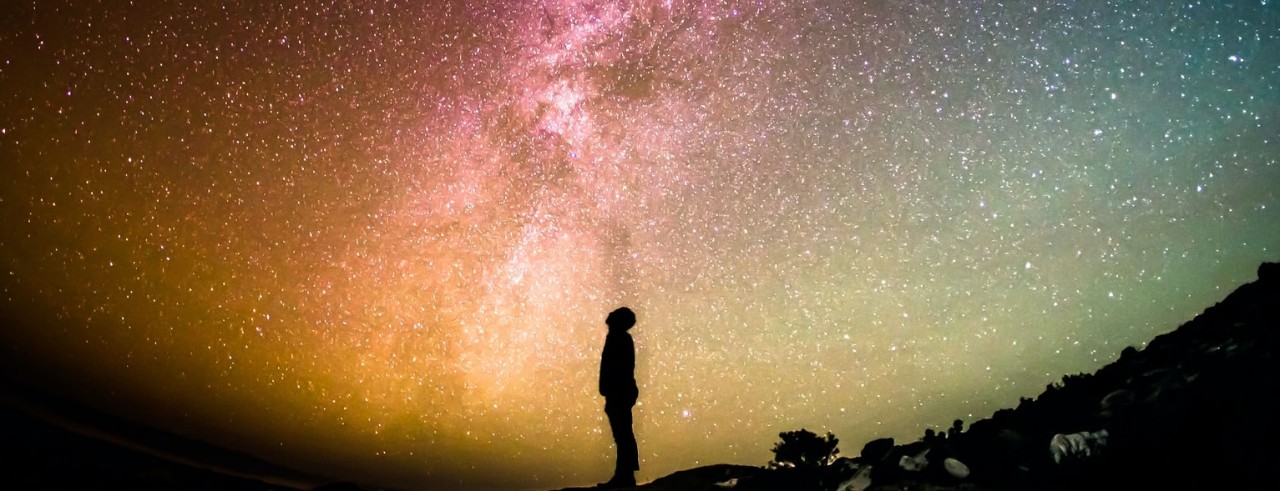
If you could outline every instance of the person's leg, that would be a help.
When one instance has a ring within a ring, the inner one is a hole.
[[[613,432],[618,451],[619,462],[618,469],[628,471],[639,471],[637,444],[633,430],[632,408],[628,407],[618,410],[617,425]]]
[[[606,403],[605,411],[608,418],[616,449],[615,473],[610,482],[616,484],[634,485],[634,471],[638,469],[638,451],[632,427],[632,420],[631,407],[627,405]]]

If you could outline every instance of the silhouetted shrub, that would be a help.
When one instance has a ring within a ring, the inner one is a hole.
[[[953,439],[961,435],[963,431],[964,421],[960,419],[955,419],[952,424],[951,428],[947,432],[947,438]]]
[[[781,442],[776,444],[772,450],[775,455],[775,459],[768,464],[774,468],[792,467],[806,469],[813,469],[830,465],[835,459],[839,451],[837,447],[838,439],[829,431],[824,438],[802,428],[800,430],[780,433]]]

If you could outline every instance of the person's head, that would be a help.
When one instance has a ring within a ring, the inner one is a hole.
[[[636,321],[636,317],[633,311],[626,307],[621,307],[611,312],[605,321],[610,330],[615,330],[626,331],[635,325]]]

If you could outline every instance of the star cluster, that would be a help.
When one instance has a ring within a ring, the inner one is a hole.
[[[1046,1],[1012,2],[637,0],[251,2],[223,0],[195,2],[24,2],[0,14],[0,316],[11,371],[119,414],[288,465],[355,481],[410,488],[449,486],[546,488],[600,481],[611,470],[612,446],[594,384],[606,313],[622,304],[635,309],[640,404],[635,410],[643,480],[711,462],[764,464],[777,433],[802,427],[836,433],[848,451],[877,436],[913,439],[927,426],[982,418],[1068,373],[1091,371],[1219,300],[1280,249],[1280,12],[1274,2]]]

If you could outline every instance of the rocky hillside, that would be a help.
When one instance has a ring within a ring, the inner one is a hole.
[[[1016,408],[1005,409],[964,429],[961,421],[948,424],[950,430],[927,434],[923,440],[899,445],[887,438],[867,443],[858,457],[837,459],[833,465],[811,469],[714,466],[677,473],[641,487],[646,490],[707,489],[763,490],[796,489],[855,491],[901,490],[1148,489],[1275,489],[1270,471],[1280,460],[1280,264],[1266,263],[1259,268],[1259,277],[1172,332],[1156,337],[1143,349],[1127,348],[1118,360],[1091,374],[1068,375],[1033,399],[1023,399]]]

